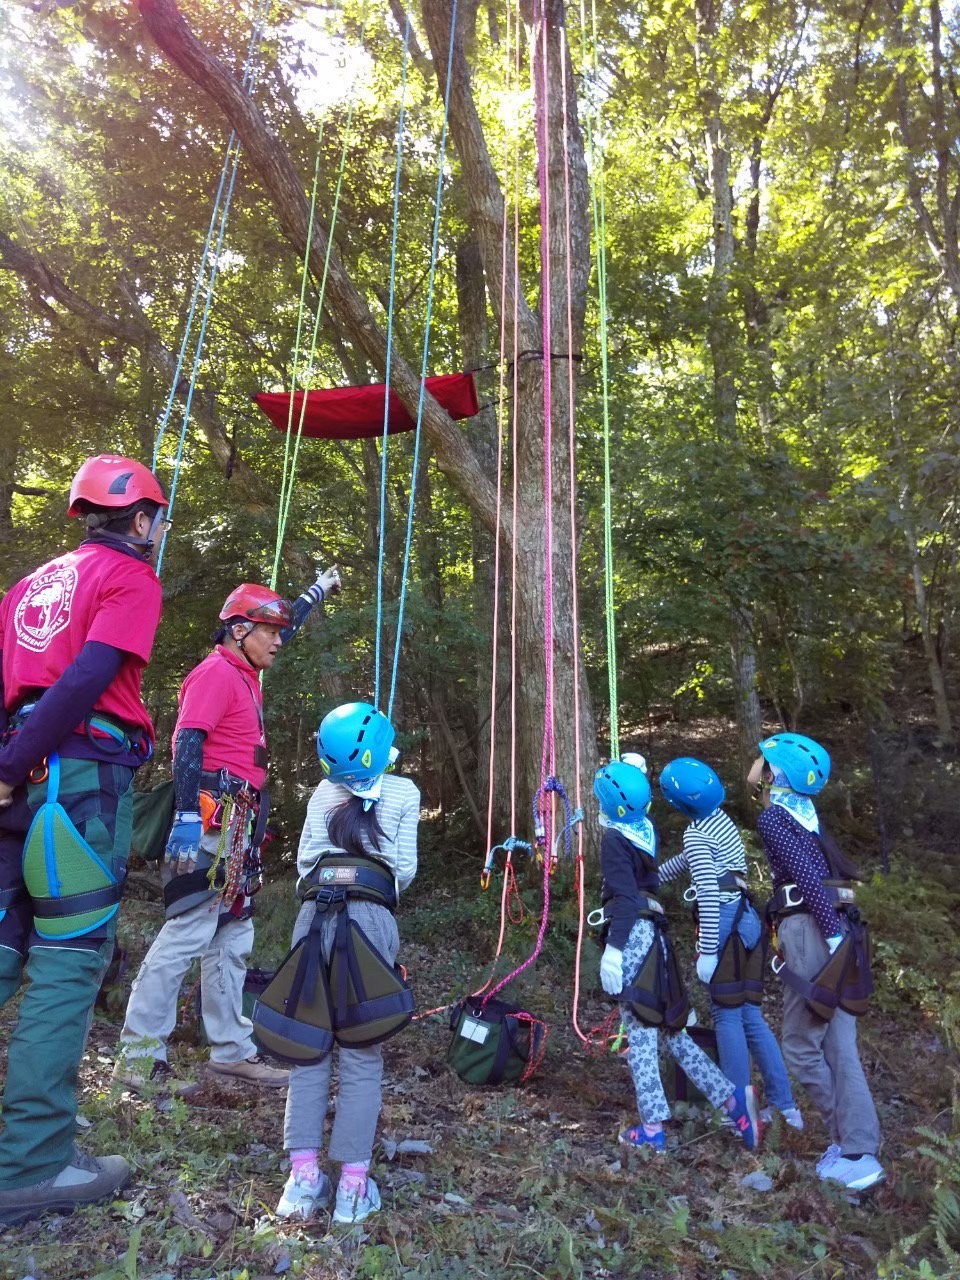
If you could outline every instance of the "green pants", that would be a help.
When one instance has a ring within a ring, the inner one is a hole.
[[[42,938],[34,928],[33,903],[23,883],[22,862],[24,841],[34,815],[46,798],[45,784],[17,788],[11,806],[0,811],[0,887],[9,905],[0,911],[0,1005],[18,991],[25,975],[29,980],[9,1044],[0,1133],[0,1189],[26,1187],[58,1174],[74,1157],[77,1079],[99,986],[113,950],[115,917],[79,938]],[[122,879],[130,846],[133,768],[100,761],[61,759],[60,803],[84,839],[117,878]],[[82,892],[85,886],[73,884],[70,892]]]

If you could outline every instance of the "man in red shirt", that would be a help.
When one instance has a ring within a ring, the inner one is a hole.
[[[161,611],[161,587],[153,566],[165,524],[166,496],[152,472],[135,460],[108,454],[86,460],[73,480],[68,515],[85,517],[87,536],[77,549],[48,562],[9,590],[0,605],[0,1003],[6,1002],[29,977],[9,1046],[0,1135],[0,1223],[17,1223],[51,1208],[61,1210],[113,1196],[129,1180],[131,1169],[121,1156],[90,1158],[75,1151],[76,1083],[96,995],[113,949],[115,925],[130,844],[133,772],[151,754],[155,730],[140,697],[141,676],[150,656]]]
[[[175,818],[168,841],[163,871],[166,921],[148,953],[131,989],[114,1078],[136,1089],[148,1082],[182,1093],[193,1087],[175,1079],[166,1059],[166,1041],[176,1022],[178,992],[187,970],[197,957],[201,962],[201,1006],[206,1034],[211,1046],[210,1073],[271,1087],[285,1087],[289,1072],[270,1066],[256,1052],[250,1020],[242,1014],[243,987],[254,935],[252,897],[261,883],[260,847],[268,818],[267,757],[260,673],[271,667],[282,644],[290,640],[315,605],[341,586],[336,567],[326,571],[291,605],[266,587],[243,583],[229,596],[222,610],[216,648],[185,678],[179,694],[179,714],[174,733]]]

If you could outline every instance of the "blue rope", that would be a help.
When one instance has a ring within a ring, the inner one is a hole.
[[[153,468],[156,472],[160,447],[172,410],[204,275],[210,269],[203,310],[174,464],[167,514],[170,518],[173,512],[187,429],[220,260],[221,251],[242,148],[233,129],[228,140],[219,184],[184,334],[170,391],[154,448]],[[260,42],[269,0],[259,0],[241,83],[248,95],[252,94],[255,83],[254,59]],[[156,572],[160,574],[167,538],[165,532],[159,551]],[[215,249],[210,250],[218,220],[219,228]],[[226,196],[222,195],[226,184]]]
[[[423,410],[425,401],[427,370],[438,246],[445,154],[448,123],[450,90],[452,78],[452,65],[458,6],[458,0],[453,0],[447,70],[434,222],[424,339],[409,503],[394,656],[387,718],[391,716],[395,696],[402,637],[402,631],[411,549]]]
[[[400,109],[397,137],[397,155],[394,191],[388,316],[387,322],[384,419],[381,452],[380,507],[375,648],[375,677],[374,706],[379,709],[380,698],[382,630],[383,622],[383,580],[386,534],[387,504],[386,500],[389,404],[392,364],[394,311],[400,192],[410,27],[409,11],[405,20]]]

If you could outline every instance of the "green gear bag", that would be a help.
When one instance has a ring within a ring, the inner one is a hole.
[[[149,790],[135,792],[133,796],[133,829],[131,849],[145,861],[158,861],[163,858],[174,814],[175,804],[175,791],[173,779],[159,783]]]
[[[119,909],[122,883],[77,828],[58,799],[62,778],[61,761],[58,754],[52,754],[47,761],[46,795],[36,812],[25,839],[23,855],[23,878],[34,905],[34,929],[41,938],[65,940],[86,935],[109,922]],[[88,769],[96,770],[96,764],[88,761],[66,761],[69,772],[80,775]]]
[[[449,1020],[453,1037],[447,1056],[448,1064],[466,1084],[497,1086],[502,1083],[523,1082],[531,1076],[543,1057],[547,1028],[543,1022],[520,1008],[499,1000],[466,1000],[454,1006]]]

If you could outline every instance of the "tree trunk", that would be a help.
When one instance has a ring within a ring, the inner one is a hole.
[[[695,0],[696,39],[695,52],[700,81],[700,99],[713,210],[713,265],[708,300],[707,340],[711,356],[716,429],[720,439],[736,443],[738,396],[735,372],[737,361],[737,330],[731,306],[730,287],[735,248],[733,225],[733,195],[730,177],[730,155],[725,143],[721,112],[722,103],[715,70],[713,41],[718,29],[719,0]],[[749,602],[740,599],[736,585],[731,583],[731,639],[732,669],[738,730],[738,754],[741,765],[754,759],[763,720],[756,685],[757,661]],[[741,768],[741,799],[749,801],[745,771]]]

